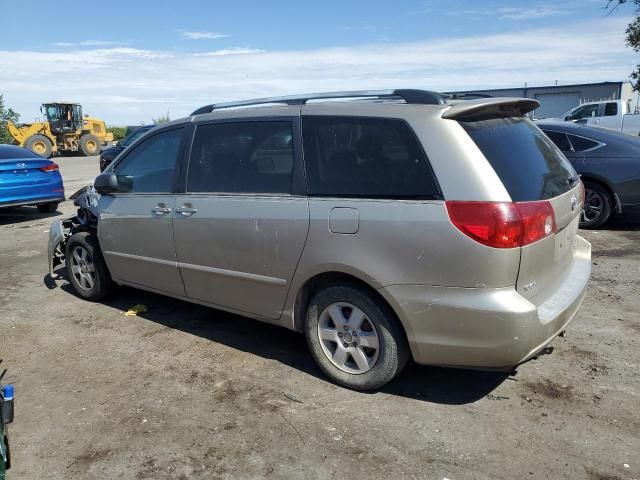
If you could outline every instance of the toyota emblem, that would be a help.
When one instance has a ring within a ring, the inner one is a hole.
[[[575,211],[576,208],[578,203],[578,200],[575,194],[571,198],[571,210],[572,212]]]

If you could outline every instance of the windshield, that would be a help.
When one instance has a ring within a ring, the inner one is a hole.
[[[50,122],[55,122],[59,120],[59,110],[57,106],[55,105],[50,105],[46,106],[46,112],[47,120]]]
[[[123,140],[122,145],[124,147],[126,147],[130,145],[137,139],[145,133],[145,132],[149,130],[144,128],[139,128],[133,132]]]
[[[579,120],[585,118],[595,117],[598,116],[599,104],[592,104],[588,105],[583,105],[575,108],[566,114],[565,120]]]

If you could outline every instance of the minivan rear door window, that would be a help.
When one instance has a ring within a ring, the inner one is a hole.
[[[292,175],[294,160],[292,124],[288,121],[257,121],[253,122],[219,123],[201,125],[197,127],[190,158],[187,185],[187,191],[194,193],[216,192],[221,193],[260,193],[287,194],[291,192]]]
[[[459,122],[474,141],[501,180],[514,202],[533,201],[554,198],[570,190],[573,186],[577,174],[569,162],[549,138],[528,119],[523,117],[492,118],[475,121]]]

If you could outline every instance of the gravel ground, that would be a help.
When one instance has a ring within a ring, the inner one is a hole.
[[[640,478],[640,295],[640,220],[628,218],[605,230],[581,233],[593,244],[593,276],[585,303],[564,338],[557,339],[554,353],[527,363],[511,375],[411,366],[394,382],[378,393],[356,393],[329,383],[310,359],[302,336],[280,328],[157,295],[123,288],[107,303],[90,304],[74,296],[66,282],[52,282],[46,276],[46,233],[53,218],[26,207],[0,211],[0,355],[10,369],[8,379],[16,384],[16,421],[10,428],[14,462],[9,478],[147,479],[190,478],[420,478],[431,479],[502,478],[614,480]],[[74,175],[77,158],[60,160],[68,183],[82,183]],[[141,302],[149,309],[138,317],[126,317],[124,311]],[[57,216],[73,214],[74,207],[66,201]],[[95,164],[81,163],[90,173],[81,173],[91,179]]]

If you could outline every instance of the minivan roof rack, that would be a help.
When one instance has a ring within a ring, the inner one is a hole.
[[[304,105],[310,100],[354,98],[392,99],[403,100],[409,104],[441,105],[446,103],[445,96],[440,93],[426,90],[410,89],[397,89],[393,90],[375,90],[353,91],[319,93],[300,95],[273,97],[261,98],[249,100],[227,102],[207,105],[197,109],[191,115],[197,115],[211,112],[218,109],[269,104]]]
[[[464,100],[484,98],[493,98],[492,95],[479,93],[457,93],[453,92],[451,93],[447,92],[443,94],[447,100]]]

